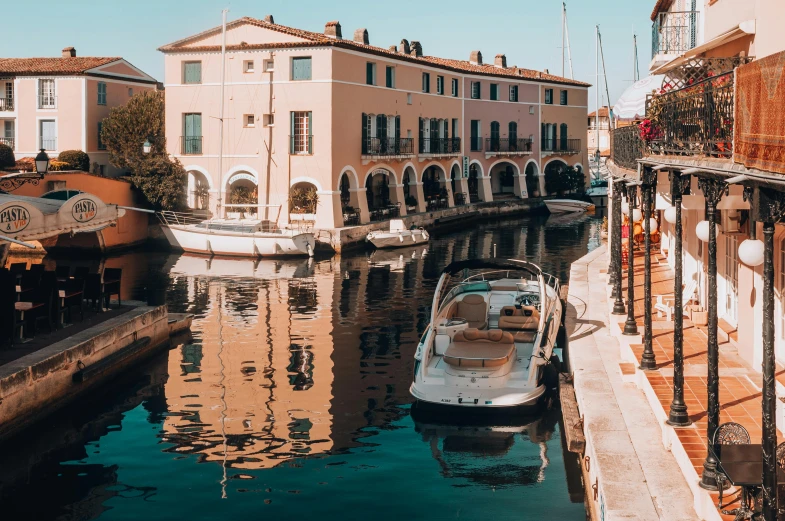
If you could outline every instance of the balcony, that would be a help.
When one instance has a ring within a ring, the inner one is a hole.
[[[0,144],[6,145],[10,147],[13,151],[15,148],[15,139],[13,138],[8,138],[0,137]]]
[[[289,151],[290,155],[313,155],[313,135],[302,135],[289,136]]]
[[[5,111],[13,111],[14,109],[14,99],[12,98],[0,98],[0,112]]]
[[[202,144],[203,136],[181,136],[181,145],[180,149],[181,155],[202,155]]]
[[[57,106],[57,97],[53,95],[38,95],[38,109],[55,109]]]
[[[734,111],[734,73],[730,72],[701,81],[685,88],[650,97],[647,101],[647,114],[652,114],[650,128],[644,128],[645,137],[651,154],[683,155],[727,158],[731,158],[733,153]]]
[[[533,153],[533,140],[526,138],[492,138],[486,138],[486,145],[485,152],[487,156],[500,155],[527,155]]]
[[[419,146],[419,154],[426,156],[457,156],[461,154],[461,138],[427,138],[420,140]]]
[[[577,138],[565,139],[546,139],[542,141],[542,152],[547,155],[573,155],[581,153],[581,140]]]
[[[632,170],[637,170],[638,165],[637,160],[643,158],[646,151],[645,144],[640,135],[640,125],[632,125],[615,129],[610,132],[611,150],[611,159],[617,166]]]
[[[386,157],[391,158],[407,156],[414,156],[414,138],[400,138],[390,137],[386,138],[370,137],[365,140],[362,144],[362,156],[372,158],[381,158]]]
[[[680,12],[662,12],[657,15],[652,26],[652,60],[659,55],[678,55],[688,51],[698,45],[699,11],[682,11]]]

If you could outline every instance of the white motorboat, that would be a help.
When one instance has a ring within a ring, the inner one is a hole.
[[[407,230],[402,219],[392,219],[390,223],[389,231],[372,231],[366,237],[366,241],[371,242],[378,249],[405,247],[427,243],[429,239],[429,234],[423,228]]]
[[[563,213],[586,212],[591,212],[595,210],[595,205],[584,201],[571,199],[550,199],[544,201],[550,213]]]
[[[557,379],[556,360],[552,358],[563,312],[558,279],[542,272],[537,265],[524,261],[494,259],[456,261],[445,268],[436,288],[432,306],[431,321],[418,346],[415,356],[414,380],[410,388],[412,396],[422,402],[477,410],[524,409],[536,406]]]
[[[186,252],[210,255],[246,257],[277,257],[314,256],[315,239],[312,233],[289,229],[282,229],[267,220],[251,219],[200,219],[192,215],[173,212],[160,212],[159,216],[164,234],[172,247]]]

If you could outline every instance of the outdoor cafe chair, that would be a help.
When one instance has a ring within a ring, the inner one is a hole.
[[[92,305],[94,309],[100,311],[104,300],[103,287],[100,274],[87,274],[84,280],[84,285],[83,296],[84,300]]]
[[[85,281],[82,279],[68,279],[60,284],[60,288],[58,294],[60,301],[58,323],[62,326],[65,322],[65,314],[68,313],[69,321],[73,321],[71,312],[74,307],[78,308],[80,315],[80,320],[84,320],[83,306],[84,298],[84,291]]]
[[[105,268],[103,275],[103,293],[106,299],[106,307],[108,310],[111,296],[116,294],[118,298],[118,306],[122,307],[121,294],[121,283],[122,269],[118,268]]]
[[[748,431],[740,424],[733,422],[728,422],[719,426],[715,432],[713,445],[737,445],[750,444],[750,437]],[[726,487],[727,477],[719,469],[716,473],[716,479],[719,497],[718,502],[718,508],[725,515],[729,514],[722,509],[728,505],[722,505],[723,493]]]
[[[64,265],[58,265],[55,270],[56,275],[59,280],[65,280],[70,278],[70,266]]]
[[[15,322],[14,327],[14,337],[18,330],[20,338],[22,337],[26,326],[32,325],[33,334],[37,333],[38,323],[43,320],[46,322],[50,333],[54,331],[54,324],[52,318],[54,307],[54,289],[48,281],[42,281],[39,285],[32,290],[32,298],[16,303],[16,311],[18,318]]]

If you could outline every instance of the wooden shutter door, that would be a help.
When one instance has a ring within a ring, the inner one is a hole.
[[[308,126],[307,133],[307,150],[308,154],[313,154],[313,138],[312,117],[312,113],[310,110],[307,114],[307,122]]]
[[[368,154],[368,116],[366,113],[362,113],[361,142],[361,150],[362,154]]]
[[[565,150],[567,150],[568,131],[567,124],[562,123],[560,127],[560,149],[564,151]]]
[[[395,153],[400,155],[400,115],[395,115],[395,122],[394,127],[395,131],[394,133],[395,143]]]
[[[419,140],[419,153],[424,153],[424,121],[422,117],[420,117],[419,120],[419,132],[418,136]]]

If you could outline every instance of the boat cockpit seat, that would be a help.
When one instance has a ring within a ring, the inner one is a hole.
[[[506,306],[501,309],[498,325],[500,329],[506,330],[529,331],[538,331],[540,320],[540,312],[533,306],[523,306],[519,309],[513,306]]]
[[[483,331],[473,328],[468,328],[456,333],[451,344],[444,353],[444,362],[452,366],[469,369],[488,368],[495,368],[503,366],[515,355],[515,341],[511,333],[496,329]]]
[[[487,313],[488,307],[486,302],[482,296],[478,294],[468,294],[462,300],[457,302],[452,315],[453,318],[457,317],[464,318],[468,323],[468,328],[485,329],[487,326]]]

